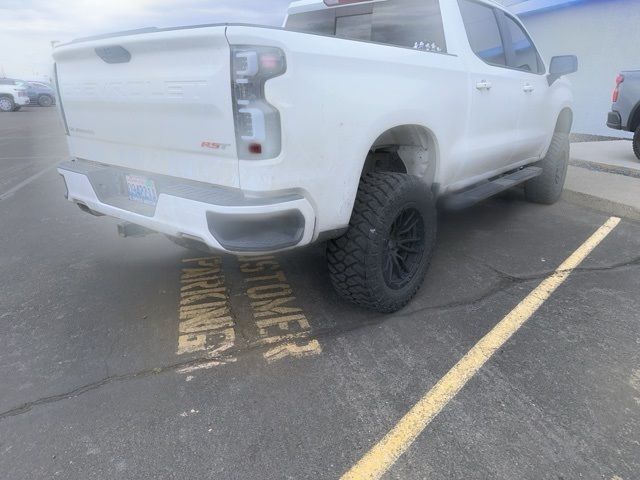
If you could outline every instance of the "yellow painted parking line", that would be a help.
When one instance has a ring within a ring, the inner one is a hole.
[[[342,480],[361,479],[379,479],[411,445],[416,438],[479,370],[540,307],[584,260],[608,235],[620,222],[620,218],[612,217],[556,269],[554,273],[543,281],[470,350],[431,390],[426,393],[392,429],[347,472],[343,475]]]

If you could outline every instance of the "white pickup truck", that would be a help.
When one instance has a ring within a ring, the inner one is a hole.
[[[564,76],[578,69],[575,56],[553,57],[548,69],[523,25],[498,4],[484,0],[302,0],[291,4],[284,28],[229,24],[144,30],[79,40],[54,48],[55,76],[72,159],[59,166],[70,200],[91,214],[114,216],[130,224],[163,233],[178,242],[236,254],[264,254],[326,241],[330,275],[338,294],[367,308],[389,313],[405,306],[423,283],[435,241],[437,224],[436,206],[461,208],[522,183],[528,200],[549,204],[559,199],[566,175],[572,119],[572,92]]]

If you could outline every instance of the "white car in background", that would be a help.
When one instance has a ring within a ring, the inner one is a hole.
[[[58,167],[66,183],[68,199],[91,214],[108,215],[167,235],[182,244],[196,244],[216,251],[260,255],[326,241],[330,276],[338,294],[362,306],[388,313],[407,305],[424,280],[436,239],[436,205],[462,208],[511,187],[523,184],[527,200],[550,205],[560,197],[566,176],[572,120],[572,92],[566,75],[578,69],[575,56],[553,57],[548,68],[521,22],[498,4],[484,0],[305,0],[292,3],[284,28],[227,24],[139,31],[79,40],[54,48],[56,82],[70,150],[75,159]]]
[[[28,94],[26,88],[12,84],[5,83],[4,84],[0,78],[0,112],[14,112],[19,110],[30,103]]]

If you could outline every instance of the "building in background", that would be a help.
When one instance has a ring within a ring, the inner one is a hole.
[[[521,18],[547,62],[553,55],[574,54],[579,57],[579,72],[570,76],[574,89],[575,103],[573,132],[610,136],[631,136],[623,132],[615,131],[606,127],[607,114],[611,106],[611,98],[617,74],[622,70],[640,69],[640,0],[497,0]]]

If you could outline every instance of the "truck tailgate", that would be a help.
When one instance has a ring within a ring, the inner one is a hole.
[[[62,106],[69,133],[69,144],[73,156],[106,164],[231,187],[239,186],[230,78],[230,53],[224,26],[161,30],[72,43],[54,49],[54,56]]]

